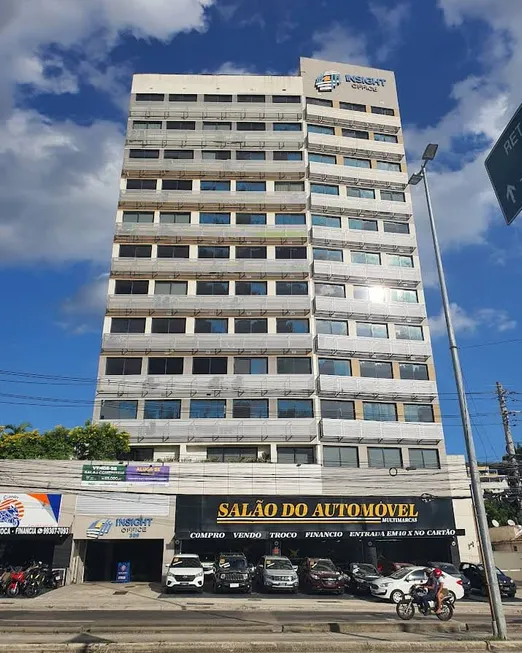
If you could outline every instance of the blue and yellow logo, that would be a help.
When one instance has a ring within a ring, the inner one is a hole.
[[[326,71],[318,76],[315,81],[315,88],[321,92],[334,90],[341,82],[341,76],[339,72],[333,71]]]

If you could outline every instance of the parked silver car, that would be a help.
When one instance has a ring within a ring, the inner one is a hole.
[[[261,591],[275,591],[279,590],[297,593],[299,588],[299,581],[297,573],[291,562],[287,557],[281,556],[263,556],[260,560],[255,571],[255,580],[258,587]]]

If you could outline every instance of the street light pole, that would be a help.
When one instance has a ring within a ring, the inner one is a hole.
[[[420,171],[410,177],[409,184],[416,185],[423,180],[431,232],[435,254],[438,275],[453,367],[457,389],[462,423],[464,434],[471,480],[472,498],[477,521],[479,539],[483,556],[484,566],[489,593],[494,634],[503,640],[507,639],[507,626],[498,583],[497,574],[489,532],[483,495],[481,487],[477,461],[471,426],[457,344],[452,319],[449,299],[430,195],[427,172],[427,162],[434,159],[438,146],[430,143],[423,154],[423,161]]]

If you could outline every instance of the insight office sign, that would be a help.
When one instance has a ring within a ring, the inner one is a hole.
[[[384,87],[386,83],[386,79],[382,78],[370,77],[357,75],[345,74],[345,81],[350,84],[352,88],[359,90],[364,90],[373,92],[377,92],[379,88]],[[334,71],[326,71],[317,76],[315,83],[316,90],[320,92],[330,92],[340,85],[342,80],[341,73]]]

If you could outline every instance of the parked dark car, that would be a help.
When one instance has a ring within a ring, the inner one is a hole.
[[[469,596],[472,588],[470,579],[462,572],[458,570],[456,566],[452,564],[447,562],[435,561],[428,561],[426,566],[433,568],[440,568],[443,572],[447,574],[461,579],[465,597]]]
[[[352,562],[342,567],[346,577],[345,585],[347,590],[353,594],[357,593],[362,594],[370,593],[370,586],[372,582],[381,577],[381,575],[374,565],[367,563]]]
[[[252,589],[252,576],[251,569],[245,556],[241,553],[223,553],[218,556],[214,568],[214,592],[233,591],[241,591],[245,593],[250,593]]]
[[[338,594],[344,594],[345,582],[344,576],[330,559],[326,558],[305,558],[298,571],[301,588],[308,593],[323,592]]]
[[[488,593],[484,568],[482,564],[476,564],[463,562],[460,566],[460,570],[470,581],[472,589],[480,591],[483,596],[487,596]],[[501,596],[512,598],[516,595],[516,584],[512,579],[499,569],[497,567],[497,575]]]

